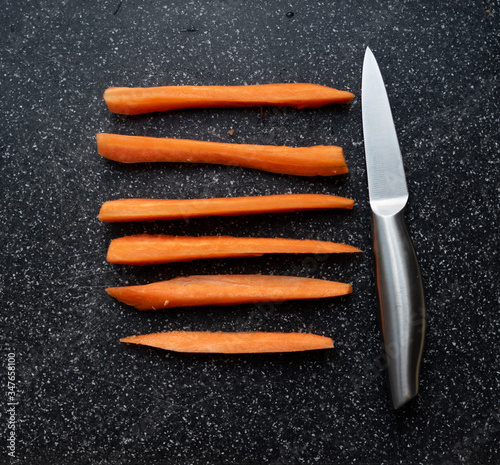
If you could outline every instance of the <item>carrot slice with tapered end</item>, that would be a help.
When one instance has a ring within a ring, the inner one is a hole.
[[[212,305],[223,305],[277,301],[312,299],[334,297],[348,294],[352,292],[352,285],[320,279],[289,276],[259,275],[213,275],[180,277],[169,280],[143,285],[106,288],[106,290],[111,296],[124,303],[135,307],[140,310],[153,310],[165,308]]]
[[[335,209],[353,209],[354,200],[338,196],[318,194],[286,194],[280,195],[222,198],[196,199],[123,199],[105,202],[101,207],[98,218],[104,222],[119,222],[165,220],[194,217],[238,215],[285,212],[304,210]]]
[[[215,332],[193,331],[171,331],[173,332],[155,333],[128,337],[120,339],[121,342],[150,346],[172,351],[196,353],[224,353],[228,354],[249,353],[264,353],[291,352],[334,348],[332,338],[306,333],[254,332]]]
[[[342,148],[337,146],[326,146],[298,147],[263,145],[243,144],[164,138],[100,133],[96,135],[98,153],[102,156],[111,160],[124,163],[159,162],[180,162],[217,164],[235,166],[257,169],[270,172],[303,176],[329,176],[347,173],[348,170]]]
[[[134,115],[153,112],[192,108],[209,108],[234,107],[287,106],[299,108],[317,108],[331,104],[345,104],[351,102],[354,96],[351,92],[339,90],[321,85],[306,83],[280,83],[272,84],[233,86],[169,86],[137,88],[133,87],[112,87],[105,90],[104,97],[110,111],[121,114]]]
[[[301,254],[305,253],[316,254],[361,252],[357,248],[349,245],[323,241],[280,238],[246,238],[226,236],[202,236],[198,237],[143,234],[123,237],[111,240],[106,259],[112,263],[134,265],[142,265],[189,261],[198,259],[259,256],[272,253],[284,253]]]

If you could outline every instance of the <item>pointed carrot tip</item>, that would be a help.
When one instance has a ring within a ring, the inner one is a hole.
[[[340,96],[339,103],[343,103],[346,104],[351,103],[355,96],[355,94],[349,91],[346,91],[342,90],[338,92],[340,92]]]
[[[108,287],[110,288],[105,288],[105,290],[107,293],[109,295],[113,297],[114,297],[114,290],[117,288],[113,287]]]
[[[349,101],[349,103],[354,99],[355,95],[354,93],[347,91],[346,90],[347,96],[349,99],[348,103]]]
[[[361,253],[362,251],[362,250],[354,246],[347,244],[339,244],[342,246],[342,250],[339,252],[348,253]]]

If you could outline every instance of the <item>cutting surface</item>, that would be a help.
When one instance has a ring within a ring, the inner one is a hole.
[[[500,13],[498,1],[450,2],[391,0],[386,2],[234,1],[17,1],[3,2],[1,27],[2,37],[2,279],[2,428],[13,441],[2,443],[0,463],[25,464],[416,464],[499,463],[500,323],[498,292],[498,262]],[[421,266],[427,301],[428,324],[419,398],[399,411],[392,411],[381,349],[361,117],[361,69],[366,45],[374,51],[386,82],[405,165],[409,194],[407,222]],[[168,164],[123,165],[103,159],[96,153],[95,132],[248,143],[302,146],[328,143],[343,146],[350,174],[330,178],[298,178],[227,166]],[[104,287],[140,284],[187,274],[270,273],[314,277],[352,283],[353,295],[327,300],[138,312],[108,297]],[[357,95],[350,105],[302,111],[287,108],[190,110],[131,117],[110,114],[101,96],[108,86],[260,84],[272,82],[312,82],[351,91]],[[365,251],[355,256],[272,256],[135,267],[108,264],[104,258],[111,238],[144,232],[186,235],[251,235],[316,239],[350,243]],[[103,201],[127,197],[176,198],[215,197],[317,192],[355,198],[354,211],[289,213],[129,224],[101,224],[96,217]],[[241,356],[180,354],[118,343],[120,337],[166,330],[305,331],[333,337],[336,349],[311,353]],[[15,371],[12,391],[7,376]]]

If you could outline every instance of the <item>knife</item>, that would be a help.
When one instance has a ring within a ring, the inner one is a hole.
[[[425,332],[425,305],[422,281],[419,267],[413,246],[405,225],[404,210],[408,200],[408,192],[402,158],[385,85],[376,60],[371,50],[367,48],[365,53],[362,75],[362,117],[370,204],[372,212],[374,249],[376,268],[376,277],[381,319],[381,324],[392,403],[396,410],[418,394],[419,372]]]

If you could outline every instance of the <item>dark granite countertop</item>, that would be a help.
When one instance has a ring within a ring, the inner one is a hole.
[[[10,442],[2,440],[1,463],[24,464],[500,464],[500,352],[499,274],[500,8],[498,1],[432,1],[390,0],[386,2],[242,1],[28,1],[5,1],[2,7],[2,245],[2,426]],[[405,163],[410,196],[406,217],[422,270],[427,303],[428,323],[419,397],[398,411],[391,409],[380,339],[360,106],[361,66],[366,45],[374,51],[386,80]],[[124,166],[99,157],[94,139],[97,131],[244,143],[291,145],[333,144],[343,146],[351,173],[333,178],[300,178],[226,166],[173,164]],[[192,274],[261,272],[325,278],[353,283],[354,293],[348,297],[256,307],[252,305],[138,312],[110,298],[104,287],[142,283]],[[272,82],[312,82],[352,91],[357,95],[351,105],[302,111],[286,108],[190,110],[133,117],[112,115],[101,97],[106,86],[253,84]],[[356,257],[268,256],[260,258],[212,260],[138,268],[108,264],[104,258],[110,240],[121,235],[144,232],[190,235],[215,234],[295,237],[348,242],[365,251]],[[353,197],[357,204],[352,212],[311,212],[114,225],[102,224],[95,218],[103,201],[125,197],[188,198],[282,193],[325,193]],[[244,356],[186,355],[118,343],[120,336],[172,330],[251,330],[308,331],[333,337],[336,349],[311,353]]]

